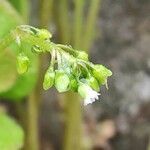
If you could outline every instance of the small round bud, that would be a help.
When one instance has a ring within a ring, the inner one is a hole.
[[[17,57],[17,70],[19,74],[23,74],[23,73],[27,72],[29,64],[29,59],[24,53],[20,53]]]
[[[99,83],[103,85],[107,83],[107,78],[112,75],[112,72],[108,69],[102,65],[95,65],[92,74],[93,72],[93,76],[99,81]]]
[[[69,78],[67,74],[60,70],[57,70],[56,72],[55,81],[55,85],[56,89],[60,92],[65,92],[69,90],[70,79]]]
[[[50,69],[48,69],[44,77],[43,87],[45,91],[46,90],[47,90],[53,86],[55,77],[55,73],[51,67]]]
[[[77,58],[87,61],[88,61],[88,54],[82,51],[77,51]]]

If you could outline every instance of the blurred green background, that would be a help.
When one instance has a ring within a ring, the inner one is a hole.
[[[0,52],[0,150],[17,150],[21,149],[26,150],[150,150],[150,48],[150,17],[149,13],[150,7],[150,0],[51,0],[0,0],[0,40],[19,24],[28,24],[36,27],[48,29],[53,35],[52,40],[57,43],[68,44],[79,50],[83,50],[89,53],[91,62],[105,64],[113,71],[113,75],[108,82],[109,90],[107,91],[105,87],[101,89],[101,94],[100,99],[91,105],[83,107],[80,98],[73,93],[60,94],[54,89],[46,91],[42,90],[43,75],[48,66],[49,56],[45,55],[38,56],[33,54],[28,50],[30,46],[25,44],[21,47],[32,60],[32,65],[27,73],[20,76],[16,71],[16,56],[20,50],[15,44],[11,44],[8,48]]]

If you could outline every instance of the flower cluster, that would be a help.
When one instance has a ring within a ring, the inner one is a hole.
[[[23,26],[22,29],[24,32],[28,32],[30,36],[33,35],[30,37],[30,41],[34,41],[34,44],[32,44],[32,51],[37,53],[46,52],[46,51],[50,53],[51,55],[51,59],[49,67],[46,72],[44,77],[43,86],[44,89],[47,90],[53,86],[60,92],[65,92],[70,90],[76,92],[78,92],[84,99],[84,104],[86,105],[93,102],[98,99],[101,84],[102,85],[106,85],[107,88],[107,78],[112,75],[112,72],[108,69],[102,65],[96,65],[92,63],[88,60],[88,56],[85,52],[81,51],[74,50],[71,46],[62,45],[60,44],[56,44],[50,41],[51,35],[47,30],[39,30],[39,29],[28,26]],[[17,60],[18,64],[18,73],[22,73],[26,72],[29,64],[29,59],[23,54],[25,53],[20,53],[18,56]],[[19,35],[16,40],[19,44],[23,39],[18,40]],[[44,47],[48,48],[45,51]],[[42,43],[38,43],[40,42],[44,42]],[[45,41],[45,45],[43,44]],[[35,38],[34,40],[32,39]],[[35,42],[38,41],[37,43]]]

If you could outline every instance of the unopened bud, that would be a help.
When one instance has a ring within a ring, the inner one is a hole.
[[[78,83],[76,79],[74,78],[76,77],[71,77],[70,84],[70,88],[71,90],[76,92],[78,88]]]
[[[93,74],[95,78],[99,81],[99,83],[103,85],[107,83],[107,78],[112,75],[112,72],[108,69],[102,65],[95,65],[93,70]]]
[[[70,79],[69,78],[67,74],[62,71],[58,70],[56,72],[55,81],[55,85],[56,89],[60,92],[65,92],[69,90]]]
[[[17,57],[17,70],[19,74],[23,74],[23,73],[27,72],[29,64],[29,59],[24,53],[20,53]]]
[[[47,90],[53,86],[55,77],[55,73],[51,67],[50,69],[48,69],[44,77],[43,87],[45,91],[46,90]]]
[[[93,89],[98,92],[100,89],[100,87],[98,81],[92,76],[91,76],[86,79],[88,83],[89,86]]]

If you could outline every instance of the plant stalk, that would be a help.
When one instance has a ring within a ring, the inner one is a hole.
[[[60,41],[61,42],[64,44],[66,44],[70,43],[71,38],[70,37],[71,33],[70,32],[70,26],[71,22],[69,20],[68,7],[69,9],[68,2],[69,4],[68,0],[58,0],[58,4],[57,5],[55,5],[59,7],[55,9],[58,9],[57,12],[58,13],[56,17],[58,29]]]
[[[80,98],[75,94],[70,92],[65,95],[66,108],[65,106],[66,113],[65,132],[65,137],[64,145],[63,149],[66,150],[80,150],[81,148],[81,126],[82,118]]]
[[[81,48],[80,44],[81,45],[82,34],[83,22],[83,16],[84,0],[74,0],[75,5],[74,20],[74,35],[73,33],[74,37],[74,41],[73,43],[75,48]]]
[[[27,133],[26,146],[27,144],[26,148],[27,146],[26,150],[39,150],[38,131],[38,112],[37,97],[36,93],[32,92],[29,96],[28,99],[27,104],[28,102],[27,108],[28,114],[27,121],[28,119],[27,131],[28,131]]]
[[[65,95],[66,109],[66,113],[65,132],[65,137],[63,150],[81,150],[81,137],[82,131],[81,127],[82,123],[82,119],[81,104],[79,96],[73,93],[68,93]],[[75,48],[79,49],[81,48],[81,44],[83,25],[83,14],[84,0],[76,0],[74,1],[75,5],[74,19],[73,34],[73,44]],[[67,46],[64,46],[61,48],[66,49],[71,52],[74,53],[74,51],[72,51],[72,49]],[[60,45],[59,45],[60,47],[62,46]]]
[[[85,22],[86,27],[85,25],[84,36],[82,49],[86,50],[87,51],[89,50],[93,41],[94,35],[95,30],[94,30],[95,28],[96,20],[100,6],[100,4],[101,0],[90,0],[91,2],[89,10],[87,17],[86,24]]]

